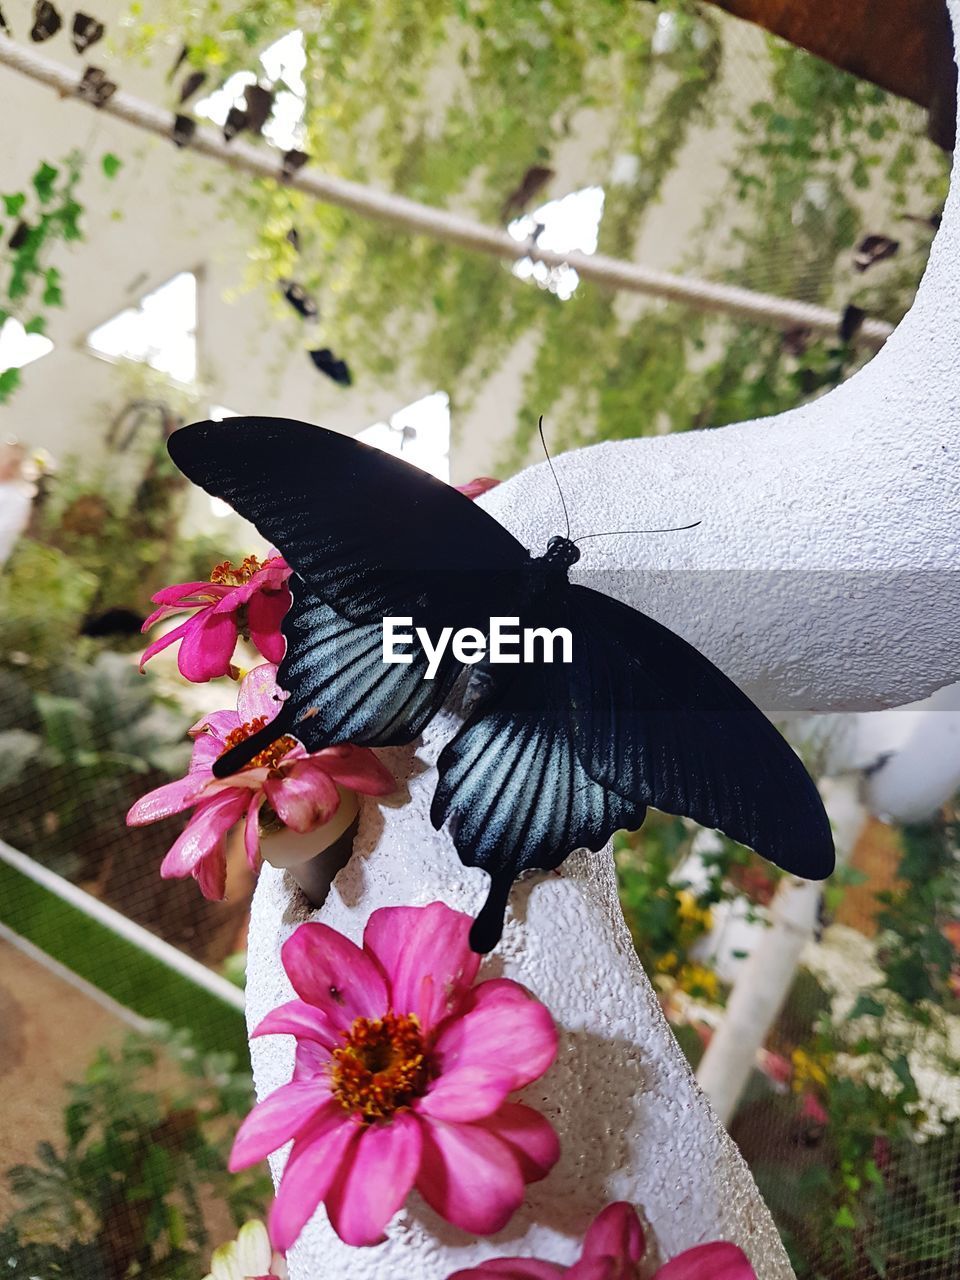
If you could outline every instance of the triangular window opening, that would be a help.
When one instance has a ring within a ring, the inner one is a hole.
[[[0,327],[0,372],[12,369],[20,369],[54,350],[54,343],[45,335],[38,333],[28,333],[21,322],[10,315]]]
[[[262,132],[267,141],[284,151],[301,147],[305,138],[304,125],[306,90],[303,75],[306,68],[306,55],[302,30],[296,29],[289,32],[264,50],[259,59],[263,77],[273,85],[275,94],[272,110]],[[261,76],[253,71],[238,71],[229,77],[222,86],[196,104],[195,113],[221,127],[225,124],[231,107],[244,108],[244,88],[257,83]]]
[[[386,422],[379,422],[357,433],[356,439],[400,458],[446,482],[449,478],[450,423],[449,398],[445,392],[437,391],[399,410]]]
[[[181,272],[141,298],[137,306],[125,309],[90,332],[87,338],[87,346],[95,354],[111,359],[126,359],[143,363],[181,383],[195,383],[197,372],[197,279],[193,272]]]
[[[537,247],[560,253],[578,251],[591,255],[597,248],[599,228],[603,213],[605,193],[601,186],[591,186],[569,193],[511,221],[506,230],[517,241],[534,240]],[[526,256],[514,263],[513,272],[519,278],[532,280],[564,301],[573,296],[579,282],[579,276],[575,269],[566,265],[552,267]]]

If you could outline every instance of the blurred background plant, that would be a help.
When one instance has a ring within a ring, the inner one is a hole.
[[[76,1280],[121,1280],[135,1276],[160,1280],[194,1280],[204,1272],[212,1244],[232,1233],[249,1217],[262,1215],[272,1187],[265,1170],[229,1175],[226,1161],[236,1127],[254,1101],[248,1069],[240,1071],[230,1054],[200,1054],[186,1033],[157,1026],[141,1034],[131,1034],[116,1048],[100,1050],[80,1081],[70,1086],[60,1140],[39,1144],[34,1164],[13,1166],[6,1175],[19,1206],[0,1230],[0,1263],[6,1276],[61,1276]]]

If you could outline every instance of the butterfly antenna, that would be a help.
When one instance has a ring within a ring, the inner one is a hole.
[[[588,538],[611,536],[617,536],[623,534],[641,534],[664,533],[689,530],[700,525],[703,520],[697,520],[689,525],[654,529],[632,529],[600,532],[583,535],[574,541],[575,545]]]
[[[543,450],[559,492],[561,503],[563,508],[566,525],[566,536],[569,540],[571,530],[569,517],[562,489],[553,462],[546,445],[543,428],[543,416],[541,415],[538,421],[538,429]]]
[[[272,721],[248,737],[227,750],[213,762],[212,771],[216,778],[224,778],[233,774],[251,762],[253,758],[289,732],[292,725],[292,716],[284,707]]]

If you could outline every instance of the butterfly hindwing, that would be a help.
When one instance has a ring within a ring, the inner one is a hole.
[[[345,742],[368,746],[402,745],[417,737],[439,709],[463,669],[448,648],[433,679],[425,679],[427,663],[422,648],[413,647],[411,664],[388,664],[382,660],[382,627],[380,623],[354,623],[342,617],[294,575],[290,581],[294,601],[282,624],[288,651],[278,670],[278,685],[290,693],[284,709],[289,731],[310,750]]]
[[[585,771],[599,784],[669,813],[690,817],[705,827],[716,828],[790,872],[812,879],[824,879],[835,866],[832,832],[818,792],[797,754],[756,706],[700,652],[656,621],[616,600],[579,585],[567,587],[575,661],[568,669],[578,752]]]
[[[483,867],[491,876],[490,896],[471,933],[471,944],[479,951],[489,951],[499,939],[508,889],[518,874],[529,867],[547,870],[558,866],[573,849],[585,847],[598,852],[616,829],[637,829],[643,822],[646,807],[642,799],[626,797],[591,778],[580,764],[563,665],[534,664],[510,668],[511,676],[494,675],[492,691],[444,748],[438,760],[439,779],[430,815],[436,828],[449,820],[456,848],[464,864]]]

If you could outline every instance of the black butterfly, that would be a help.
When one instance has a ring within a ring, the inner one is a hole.
[[[306,165],[309,159],[309,155],[301,150],[294,148],[285,152],[282,157],[281,176],[283,180],[289,181],[299,169]]]
[[[352,385],[352,374],[346,361],[338,357],[328,348],[320,348],[307,352],[316,368],[340,385],[348,386]]]
[[[273,92],[258,84],[248,85],[244,88],[246,127],[252,134],[260,134],[270,115],[273,108],[275,96]]]
[[[109,79],[103,69],[93,66],[87,66],[77,90],[77,96],[89,104],[101,109],[112,97],[118,88],[116,83]]]
[[[279,282],[284,296],[289,305],[305,320],[312,321],[316,319],[319,313],[319,309],[315,299],[298,282],[284,279]]]
[[[520,870],[556,868],[575,847],[599,850],[616,829],[640,827],[648,804],[717,828],[796,874],[822,879],[835,865],[830,827],[817,790],[793,750],[745,695],[690,645],[653,620],[610,597],[567,580],[580,551],[567,537],[552,537],[543,556],[533,557],[506,529],[453,488],[402,461],[338,433],[283,419],[237,418],[191,425],[172,434],[167,448],[180,471],[251,521],[291,564],[293,604],[282,626],[288,644],[277,681],[290,694],[274,721],[225,753],[213,766],[216,776],[229,776],[281,735],[292,734],[311,751],[343,741],[379,747],[407,743],[421,735],[467,669],[448,647],[432,680],[424,679],[427,658],[415,646],[409,666],[382,661],[383,618],[408,617],[435,638],[443,627],[489,629],[491,616],[518,618],[522,627],[568,627],[572,634],[572,663],[472,666],[483,692],[462,726],[440,754],[431,818],[437,829],[448,820],[461,861],[490,872],[490,894],[470,933],[474,949],[487,952],[499,939],[509,889]]]
[[[196,132],[196,121],[186,114],[176,114],[174,120],[171,132],[172,140],[179,149],[191,142]]]
[[[74,16],[72,26],[72,42],[76,53],[81,54],[103,37],[105,33],[105,24],[90,15],[78,11]]]
[[[248,122],[246,112],[239,107],[231,106],[228,112],[222,129],[224,140],[229,142],[246,127]]]
[[[37,0],[34,9],[34,21],[30,33],[31,40],[35,42],[43,42],[55,35],[62,26],[62,18],[54,5],[47,0]]]
[[[183,104],[198,91],[205,82],[207,78],[207,73],[201,70],[194,70],[186,76],[181,87],[179,97],[179,104]]]

